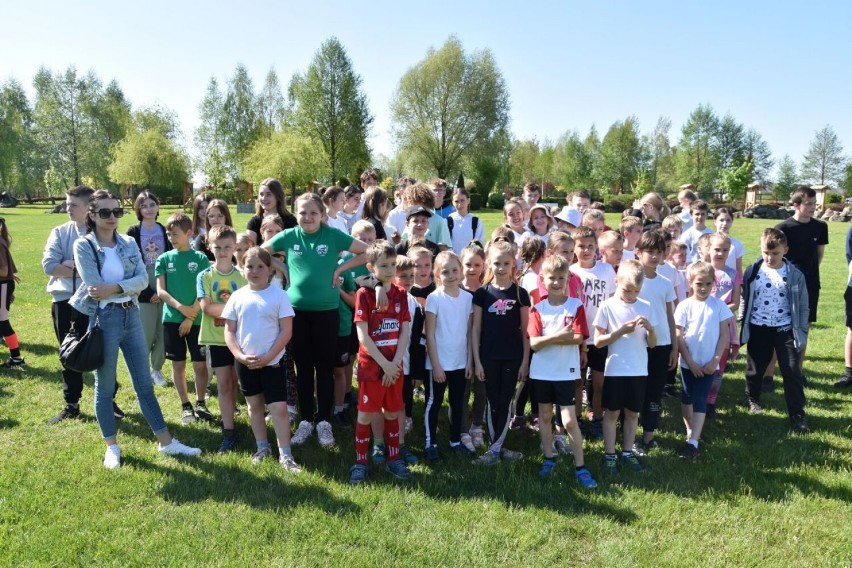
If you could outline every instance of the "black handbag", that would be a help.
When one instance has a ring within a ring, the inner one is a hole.
[[[81,372],[93,371],[103,365],[104,361],[102,332],[96,315],[94,326],[82,335],[75,328],[74,322],[62,342],[59,349],[59,358],[64,367],[70,370]]]
[[[59,357],[63,366],[71,371],[84,372],[93,371],[103,365],[104,361],[102,332],[97,315],[93,327],[84,333],[75,328],[76,323],[72,323],[71,327],[59,347]],[[92,249],[99,271],[101,270],[100,262],[94,246],[90,240],[86,239]]]

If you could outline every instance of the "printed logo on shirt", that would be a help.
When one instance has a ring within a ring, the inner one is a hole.
[[[176,272],[176,269],[173,262],[169,261],[167,265],[166,270],[167,272],[172,273]]]
[[[198,263],[196,262],[189,262],[187,265],[188,270],[192,272],[197,272],[198,268]]]
[[[366,405],[368,402],[368,397],[365,393],[362,397],[362,403]]]
[[[316,247],[316,251],[319,256],[325,256],[328,252],[328,245],[324,244],[321,244]]]
[[[607,283],[605,280],[597,279],[590,279],[585,282],[584,293],[586,300],[586,305],[589,305],[599,307],[602,302],[608,297],[607,292]]]
[[[299,245],[294,245],[294,248],[289,251],[288,254],[292,256],[301,256],[303,252],[299,250]]]
[[[401,307],[400,303],[395,303],[395,311],[398,315],[399,314],[401,310]]]
[[[498,315],[506,315],[507,312],[511,311],[514,306],[517,302],[516,300],[506,299],[497,299],[488,309],[488,313],[494,313]]]
[[[387,333],[397,332],[401,329],[401,325],[398,319],[383,319],[380,325],[374,330],[373,335],[379,335]]]
[[[363,310],[359,309],[357,311],[357,315],[362,316],[363,314]]]
[[[300,249],[300,245],[298,244],[294,244],[294,249],[292,250],[299,251]]]

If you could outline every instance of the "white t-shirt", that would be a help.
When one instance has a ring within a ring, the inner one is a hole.
[[[677,327],[683,329],[684,342],[689,353],[698,366],[704,366],[714,357],[719,335],[720,323],[732,318],[733,314],[726,304],[713,296],[709,296],[706,301],[700,301],[693,297],[688,298],[679,304],[675,311],[675,323]],[[681,367],[689,368],[682,355],[679,362]]]
[[[101,247],[105,254],[105,260],[101,269],[101,273],[104,283],[110,284],[117,283],[125,279],[123,263],[117,252],[115,247]],[[106,306],[110,303],[122,303],[130,300],[130,295],[122,295],[122,296],[111,298],[108,300],[101,300],[98,305],[102,308]]]
[[[462,249],[466,247],[471,241],[476,240],[485,245],[484,232],[484,224],[480,218],[477,224],[476,232],[473,231],[473,221],[474,215],[470,213],[462,217],[458,212],[453,212],[449,216],[453,221],[453,228],[451,233],[452,249],[457,255],[461,254]]]
[[[521,287],[527,291],[532,297],[533,292],[538,291],[539,281],[539,275],[537,274],[530,268],[525,272],[521,278],[520,283]]]
[[[647,332],[643,327],[637,326],[633,332],[621,336],[608,346],[608,353],[605,366],[605,376],[647,376],[648,371],[647,366]],[[593,325],[600,328],[606,333],[610,333],[639,316],[644,316],[655,330],[659,324],[653,317],[653,313],[648,303],[640,298],[629,304],[623,301],[615,294],[600,306]]]
[[[407,223],[406,210],[400,207],[396,207],[389,212],[386,223],[390,226],[400,235],[405,233]]]
[[[635,248],[634,250],[630,250],[624,249],[623,251],[622,262],[629,260],[634,260],[636,259]]]
[[[729,236],[731,243],[731,248],[725,265],[736,270],[736,260],[745,256],[745,248],[741,241],[733,237]]]
[[[280,332],[279,319],[285,317],[294,317],[294,312],[287,294],[283,289],[270,284],[265,290],[255,291],[248,286],[244,286],[233,293],[224,307],[222,314],[224,319],[236,322],[236,338],[242,352],[248,356],[262,356],[269,352]],[[284,353],[283,348],[268,365],[273,365],[279,362]]]
[[[669,329],[667,310],[667,303],[675,303],[676,295],[672,282],[658,273],[653,279],[645,276],[639,297],[649,303],[655,319],[659,324],[654,327],[658,346],[671,345],[676,338],[675,331]]]
[[[441,368],[446,371],[465,369],[467,365],[468,343],[468,326],[470,315],[472,311],[472,294],[460,288],[458,297],[453,297],[447,294],[441,286],[433,292],[427,296],[425,312],[436,314],[435,338],[438,348]],[[427,353],[426,364],[426,370],[432,370],[432,363]]]
[[[687,251],[686,260],[688,264],[698,259],[698,251],[697,246],[699,238],[704,234],[710,234],[714,232],[711,229],[707,227],[700,231],[693,226],[683,232],[680,239],[687,247]]]
[[[532,238],[536,238],[543,241],[546,247],[549,239],[550,232],[546,233],[543,235],[538,234],[532,230],[528,229],[527,232],[527,239]]]
[[[615,271],[611,265],[604,262],[596,261],[594,266],[590,268],[584,268],[578,263],[571,265],[570,271],[582,281],[585,301],[584,309],[590,334],[587,344],[593,345],[594,341],[595,331],[593,323],[600,305],[614,294],[616,287],[615,281],[616,275]]]
[[[349,234],[349,229],[346,222],[345,218],[340,214],[335,218],[330,217],[332,216],[327,216],[327,222],[328,226],[338,229],[345,233]]]
[[[421,309],[415,298],[409,293],[407,293],[408,308],[411,319],[412,327],[416,312]],[[406,376],[410,374],[410,346],[404,351],[403,362],[403,372]]]
[[[678,303],[684,300],[688,295],[688,285],[684,276],[674,265],[666,261],[665,263],[658,265],[657,272],[668,279],[673,284],[676,296],[676,300]]]
[[[546,299],[538,303],[531,309],[528,330],[531,337],[538,337],[552,335],[561,330],[567,325],[571,325],[576,333],[588,334],[582,303],[578,299],[568,297],[562,305],[554,306]],[[529,375],[531,379],[546,381],[562,381],[580,379],[580,364],[579,345],[549,345],[532,353]]]
[[[684,209],[678,215],[682,222],[682,231],[684,232],[688,229],[692,227],[694,223],[691,216],[691,211],[688,209]]]

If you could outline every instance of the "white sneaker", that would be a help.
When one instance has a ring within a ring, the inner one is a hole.
[[[296,432],[293,435],[291,439],[291,445],[300,445],[304,444],[312,433],[314,428],[310,422],[304,420],[300,422]]]
[[[410,433],[413,429],[413,419],[410,417],[405,417],[404,424],[404,432],[406,435]]]
[[[321,421],[316,425],[317,434],[320,445],[324,447],[330,447],[335,445],[335,441],[333,436],[332,427],[330,423],[326,421]]]
[[[472,440],[473,446],[476,448],[481,448],[484,444],[484,433],[482,427],[477,426],[473,426],[470,430],[470,436]]]
[[[199,456],[203,451],[199,448],[195,448],[184,445],[176,438],[172,438],[172,441],[167,445],[159,447],[159,452],[167,455],[178,456],[176,455],[189,456]]]
[[[151,377],[153,382],[156,386],[163,387],[167,386],[167,382],[161,371],[157,370],[153,370],[151,373]]]
[[[468,450],[473,453],[477,452],[476,451],[473,443],[470,434],[466,433],[461,433],[461,444]]]
[[[293,457],[288,455],[280,455],[279,461],[282,467],[287,471],[295,473],[301,472],[302,469],[300,465],[296,463]]]
[[[108,469],[118,469],[121,464],[121,452],[118,444],[115,444],[107,446],[104,457],[103,464]]]
[[[556,434],[554,437],[554,449],[559,453],[566,455],[572,455],[573,453],[572,449],[565,435]]]

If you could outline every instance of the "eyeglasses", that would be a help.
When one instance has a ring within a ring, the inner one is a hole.
[[[100,209],[96,212],[98,216],[102,219],[109,219],[111,215],[118,219],[124,216],[125,212],[123,208],[117,208],[115,209]]]

